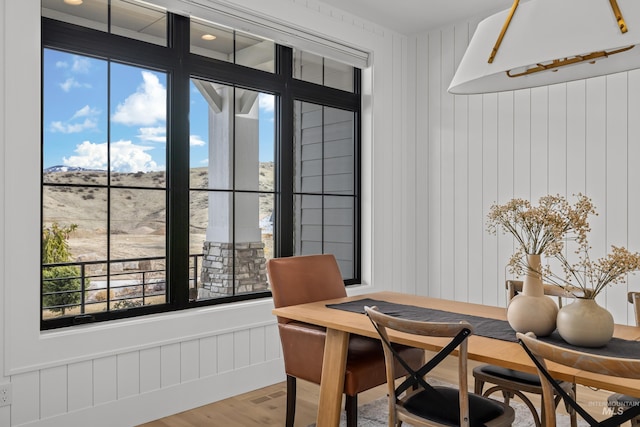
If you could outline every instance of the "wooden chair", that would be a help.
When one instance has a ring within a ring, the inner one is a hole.
[[[626,395],[619,393],[615,393],[608,397],[607,402],[609,407],[613,410],[617,410],[618,408],[622,408],[625,410],[629,409],[634,406],[640,406],[640,398]],[[627,297],[629,303],[633,304],[635,315],[636,326],[640,326],[640,292],[628,292]],[[630,422],[632,427],[640,427],[640,416],[631,419]]]
[[[271,259],[266,264],[275,308],[343,297],[347,296],[345,286],[335,256],[328,254]],[[287,402],[286,427],[292,427],[294,423],[296,396],[296,378],[302,379],[316,384],[320,384],[326,334],[326,330],[321,327],[278,317],[278,325],[287,379]],[[351,334],[349,342],[344,384],[345,403],[348,427],[357,427],[357,394],[386,382],[384,353],[378,339],[364,337]],[[411,367],[419,367],[423,363],[425,351],[398,345],[395,350],[404,356]],[[399,377],[406,374],[401,366],[397,368]]]
[[[640,359],[627,359],[602,356],[573,350],[553,345],[537,339],[533,333],[516,333],[520,343],[536,366],[543,390],[543,403],[545,407],[543,423],[545,427],[556,427],[555,407],[553,399],[555,393],[561,394],[566,402],[571,405],[578,414],[593,427],[602,427],[617,426],[631,419],[640,415],[640,406],[634,406],[623,412],[614,411],[614,415],[602,421],[597,421],[569,395],[565,393],[563,389],[547,370],[546,363],[548,361],[585,371],[616,377],[635,379],[640,379]]]
[[[510,400],[516,396],[528,407],[532,415],[536,427],[541,427],[541,419],[534,404],[524,393],[536,394],[542,396],[542,386],[537,375],[492,365],[480,365],[473,369],[474,385],[474,393],[487,397],[497,392],[502,392],[504,404],[509,404]],[[557,285],[544,284],[545,295],[558,297],[558,305],[562,307],[562,297],[573,297]],[[523,282],[516,280],[507,280],[505,284],[507,289],[508,302],[522,290]],[[576,391],[575,383],[561,382],[561,387],[571,396],[575,399]],[[576,413],[569,406],[565,405],[570,416],[571,427],[577,427]],[[554,403],[556,407],[562,399],[560,395],[556,393]],[[485,383],[493,385],[483,393]],[[544,404],[541,408],[544,412]]]
[[[403,422],[421,426],[453,426],[474,427],[485,426],[489,427],[510,426],[515,418],[515,412],[511,407],[501,402],[468,392],[467,357],[467,339],[473,332],[472,326],[466,322],[453,323],[428,322],[403,319],[383,314],[374,307],[365,307],[365,311],[377,330],[383,343],[386,363],[389,401],[389,426],[401,426]],[[416,335],[452,338],[448,344],[421,368],[416,370],[410,369],[391,345],[387,330],[393,330]],[[436,386],[432,386],[425,381],[424,377],[456,348],[458,349],[458,388]],[[398,361],[412,374],[396,388],[394,380],[397,376],[395,366]]]

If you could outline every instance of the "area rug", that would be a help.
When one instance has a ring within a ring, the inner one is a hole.
[[[386,427],[388,424],[388,405],[386,396],[358,407],[358,427]],[[515,420],[512,427],[534,427],[535,424],[530,411],[525,405],[517,400],[511,400],[510,405],[515,409]],[[557,427],[570,427],[570,419],[568,415],[560,414],[556,417]],[[345,415],[344,411],[342,411],[340,427],[346,427]],[[578,427],[589,427],[587,423],[578,417]],[[445,384],[438,381],[428,380],[431,384],[436,385]],[[315,423],[308,426],[315,427]],[[406,423],[402,425],[410,425]]]

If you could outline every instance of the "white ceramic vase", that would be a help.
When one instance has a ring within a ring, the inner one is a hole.
[[[511,327],[517,332],[525,333],[532,332],[539,337],[548,336],[555,330],[558,311],[558,306],[552,299],[544,294],[544,290],[541,273],[541,258],[539,254],[527,255],[529,267],[523,281],[523,291],[512,299],[509,304],[507,310],[507,319]]]
[[[576,298],[574,302],[564,306],[559,310],[557,318],[557,326],[558,332],[563,339],[572,345],[588,347],[602,347],[612,338],[614,330],[614,319],[610,312],[598,304],[594,299],[580,298]]]

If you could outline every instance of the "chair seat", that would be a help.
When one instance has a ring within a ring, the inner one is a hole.
[[[345,375],[344,393],[348,395],[353,395],[385,383],[386,377],[384,354],[381,342],[377,339],[355,335],[350,335],[349,346]],[[396,344],[392,344],[394,348],[398,353],[412,368],[420,367],[424,360],[424,350],[419,349]],[[407,374],[404,368],[396,361],[396,372],[398,378]]]
[[[507,380],[511,382],[516,382],[530,386],[541,387],[541,383],[538,375],[528,373],[515,370],[492,365],[482,365],[473,369],[474,377],[478,374],[482,374],[486,376]]]
[[[607,400],[609,407],[622,407],[626,409],[636,406],[640,405],[640,399],[632,396],[616,393],[609,396]]]
[[[403,406],[405,410],[413,414],[438,423],[443,425],[454,426],[459,426],[459,391],[454,388],[435,386],[434,389],[438,392],[439,396],[433,396],[425,390],[420,391],[407,399]],[[469,394],[469,415],[471,427],[480,427],[484,426],[486,422],[496,418],[505,412],[504,407],[500,402],[474,394]]]

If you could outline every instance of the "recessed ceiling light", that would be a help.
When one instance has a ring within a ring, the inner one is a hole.
[[[64,0],[64,2],[70,5],[81,5],[83,2],[83,0]]]
[[[216,38],[216,36],[211,34],[203,34],[201,38],[208,41],[215,40]]]

